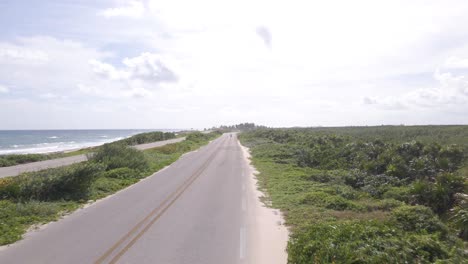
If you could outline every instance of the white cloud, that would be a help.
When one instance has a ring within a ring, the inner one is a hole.
[[[257,27],[256,32],[258,35],[263,41],[268,48],[271,48],[272,44],[272,36],[270,31],[267,27],[263,26],[259,26],[261,27]]]
[[[109,64],[98,61],[98,60],[93,59],[89,61],[89,63],[92,67],[92,71],[98,75],[111,80],[118,80],[125,79],[128,75],[128,74],[122,71],[118,71],[115,67]]]
[[[140,79],[146,80],[158,83],[161,82],[172,82],[177,81],[177,77],[173,71],[171,70],[163,63],[161,58],[156,54],[145,52],[139,56],[132,58],[125,58],[122,63],[127,66],[130,74],[131,78]]]
[[[14,53],[16,57],[3,57],[0,61],[0,81],[14,85],[15,89],[15,94],[26,94],[29,96],[34,96],[43,97],[45,94],[52,93],[59,95],[72,95],[76,92],[75,88],[77,83],[92,79],[94,75],[89,66],[88,61],[94,59],[104,59],[109,57],[109,54],[87,46],[75,41],[63,40],[45,36],[37,36],[28,38],[19,38],[11,42],[0,42],[0,47],[8,47],[9,50],[26,51],[36,51],[42,56],[30,56],[32,52]]]
[[[138,56],[130,58],[126,58],[121,62],[126,66],[120,69],[117,69],[112,65],[95,60],[90,60],[90,65],[92,66],[93,72],[100,76],[110,80],[119,81],[123,80],[132,81],[140,81],[147,82],[153,85],[166,82],[176,82],[178,79],[175,73],[165,65],[159,55],[146,52]]]
[[[377,101],[377,99],[371,97],[367,97],[367,96],[363,98],[363,104],[366,105],[371,105],[379,103]]]
[[[3,85],[0,85],[0,93],[5,93],[3,94],[8,93],[9,93],[9,88]]]
[[[399,110],[404,110],[408,107],[404,104],[402,98],[393,97],[383,97],[385,98],[371,97],[365,96],[363,99],[362,103],[365,105],[372,105],[385,110],[396,110],[401,111]]]
[[[410,92],[402,94],[398,97],[393,96],[383,97],[364,97],[363,104],[368,105],[373,105],[384,108],[398,110],[407,108],[412,109],[419,107],[420,108],[447,108],[451,109],[455,108],[461,110],[468,111],[468,81],[466,77],[462,75],[455,75],[450,72],[440,72],[440,70],[435,70],[434,77],[438,84],[437,86],[428,88],[420,88]]]
[[[0,43],[0,62],[6,62],[15,63],[19,62],[38,63],[42,64],[47,62],[49,59],[48,54],[41,50],[30,49],[26,47],[21,46],[17,46],[6,43]]]
[[[451,57],[447,59],[443,65],[444,67],[449,68],[468,68],[468,59],[466,59],[455,57]]]
[[[120,5],[116,7],[110,8],[108,8],[100,12],[98,14],[107,18],[118,17],[126,17],[137,18],[142,17],[145,11],[145,7],[142,1],[130,0],[130,1],[126,1],[124,2]]]

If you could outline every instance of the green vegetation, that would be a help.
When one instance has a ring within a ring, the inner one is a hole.
[[[149,132],[145,133],[141,133],[128,138],[117,141],[115,142],[120,142],[128,146],[149,143],[157,141],[161,141],[175,138],[176,136],[174,133],[170,132]]]
[[[38,154],[13,154],[9,155],[0,155],[0,167],[14,166],[15,165],[33,162],[40,161],[48,159],[48,155]]]
[[[267,128],[264,126],[259,126],[253,123],[242,123],[238,124],[229,126],[223,125],[218,128],[212,128],[212,130],[216,130],[218,129],[224,131],[249,131],[261,128]]]
[[[423,127],[388,127],[281,129],[259,129],[240,134],[241,142],[251,150],[253,165],[257,168],[260,188],[266,192],[273,207],[281,209],[292,232],[288,247],[289,263],[463,263],[467,257],[464,249],[468,232],[467,203],[466,197],[467,181],[468,126],[427,126]]]
[[[0,167],[4,167],[11,166],[33,162],[46,160],[67,157],[77,155],[86,154],[97,151],[101,147],[92,147],[69,152],[61,152],[46,154],[22,154],[0,155]],[[113,143],[119,143],[126,146],[130,146],[172,139],[176,137],[175,133],[169,132],[161,132],[157,131],[155,132],[150,132],[138,134],[115,142]]]
[[[27,229],[34,225],[45,223],[55,220],[85,204],[90,200],[96,200],[107,196],[135,183],[177,160],[182,154],[196,149],[219,136],[220,132],[205,133],[190,133],[184,141],[147,150],[143,152],[128,147],[129,142],[121,141],[103,145],[93,154],[88,162],[30,173],[23,174],[15,177],[0,178],[0,245],[12,243],[20,239]]]

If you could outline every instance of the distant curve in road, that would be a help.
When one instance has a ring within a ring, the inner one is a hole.
[[[79,155],[62,158],[48,160],[17,165],[8,167],[0,167],[0,178],[15,176],[25,172],[39,171],[44,169],[60,167],[70,165],[76,163],[82,162],[87,160],[87,156],[85,154]],[[132,146],[139,150],[143,150],[163,146],[169,144],[176,143],[185,140],[185,136],[180,138],[178,138],[162,141],[160,141],[144,144]]]

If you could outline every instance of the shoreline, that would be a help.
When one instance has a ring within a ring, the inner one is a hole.
[[[87,143],[83,144],[83,146],[77,146],[60,150],[45,151],[41,151],[37,152],[36,151],[22,152],[21,150],[18,152],[13,152],[2,154],[0,154],[0,156],[19,155],[36,155],[34,154],[43,155],[54,155],[65,154],[77,151],[86,150],[84,149],[89,149],[101,146],[105,144],[110,143],[127,138],[129,137],[120,137],[107,141],[103,142]],[[48,144],[46,143],[37,143],[37,145],[42,144]],[[8,149],[5,151],[9,151],[12,149]],[[1,149],[0,152],[2,151]]]

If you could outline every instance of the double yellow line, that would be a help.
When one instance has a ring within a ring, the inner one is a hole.
[[[151,211],[148,215],[137,224],[93,263],[97,264],[101,264],[110,257],[112,253],[116,252],[113,258],[107,263],[116,263],[138,240],[160,217],[164,214],[196,179],[201,175],[215,157],[219,149],[216,149],[202,165],[199,169],[188,178],[157,207]],[[124,246],[124,242],[131,238],[133,235],[133,238]],[[123,246],[123,248],[117,251],[118,248]],[[220,143],[223,144],[226,138]]]

